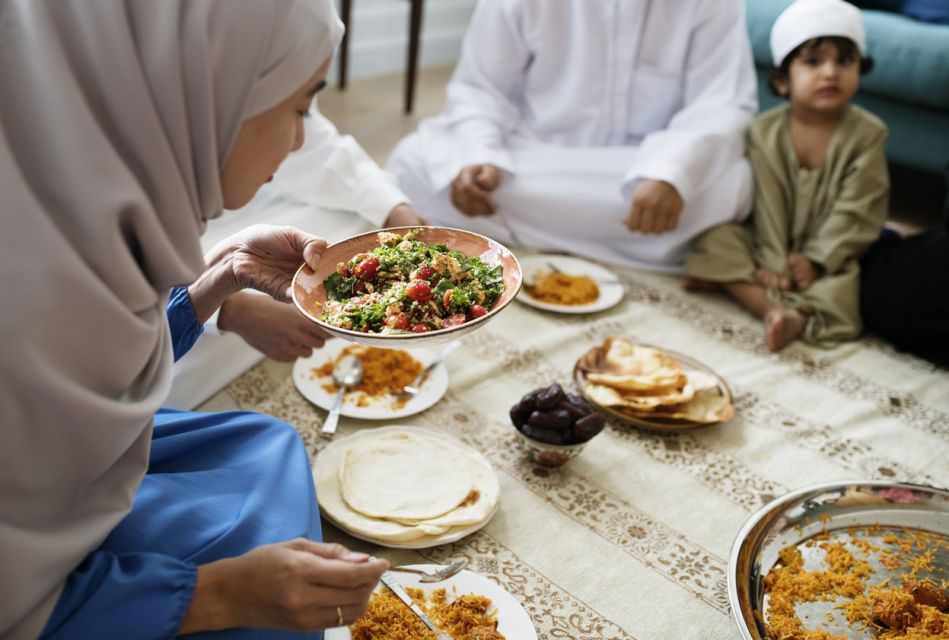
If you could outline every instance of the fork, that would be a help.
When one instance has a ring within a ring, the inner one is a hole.
[[[416,396],[420,391],[420,385],[427,375],[436,367],[443,362],[447,356],[460,346],[460,341],[456,340],[446,345],[438,355],[423,370],[412,383],[403,387],[401,395],[411,398]]]

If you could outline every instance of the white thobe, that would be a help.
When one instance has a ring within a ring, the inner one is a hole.
[[[332,123],[314,109],[305,123],[305,141],[303,147],[289,156],[274,176],[272,184],[264,186],[251,202],[241,210],[229,212],[210,222],[201,242],[206,250],[217,242],[250,225],[260,223],[293,226],[325,238],[331,242],[381,226],[394,207],[409,200],[392,178],[376,164],[350,135],[340,135]],[[245,343],[238,335],[216,331],[216,314],[205,326],[205,332],[185,357],[175,364],[173,385],[167,404],[174,407],[190,409],[220,390],[228,382],[261,359],[263,355]]]
[[[681,265],[691,238],[712,225],[745,217],[751,205],[751,173],[744,159],[744,133],[756,109],[755,78],[742,0],[481,0],[473,15],[456,71],[448,87],[446,109],[398,145],[387,165],[418,210],[436,223],[472,227],[507,241],[518,239],[535,247],[559,249],[633,265],[673,270]],[[678,230],[657,236],[628,232],[623,225],[636,182],[645,178],[668,181],[686,201]],[[462,216],[449,202],[449,185],[463,166],[490,162],[503,170],[502,185],[494,196],[504,216],[473,218]]]

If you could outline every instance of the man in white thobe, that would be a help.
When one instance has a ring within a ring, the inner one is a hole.
[[[447,91],[445,112],[421,123],[419,130],[401,141],[386,164],[416,208],[434,223],[469,228],[502,241],[542,249],[561,250],[621,264],[674,272],[682,266],[691,239],[713,225],[745,218],[752,203],[752,176],[744,155],[744,134],[756,109],[754,71],[742,0],[479,0],[465,39],[461,57]]]
[[[306,121],[304,146],[289,156],[274,176],[272,184],[264,186],[251,202],[241,210],[211,221],[201,241],[206,250],[222,239],[250,225],[260,223],[290,225],[321,236],[332,242],[383,226],[419,225],[427,223],[412,208],[407,197],[351,136],[339,134],[334,125],[314,108]],[[230,297],[205,326],[205,332],[186,357],[175,364],[173,385],[167,405],[190,410],[215,393],[231,380],[265,356],[286,361],[308,356],[312,349],[321,347],[327,336],[290,304],[281,303],[268,296],[246,291]]]

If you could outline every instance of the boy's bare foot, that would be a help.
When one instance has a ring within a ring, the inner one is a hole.
[[[819,278],[822,270],[805,256],[799,253],[790,253],[788,256],[788,266],[793,277],[796,288],[801,291],[805,290]]]
[[[754,276],[760,284],[766,288],[777,289],[788,292],[791,288],[791,280],[786,276],[763,267],[759,267]]]
[[[692,291],[712,291],[720,289],[721,285],[720,283],[690,276],[685,276],[682,283],[683,290]]]
[[[803,332],[806,322],[806,317],[796,310],[786,307],[780,307],[768,311],[764,318],[766,341],[770,352],[777,352],[799,337]]]

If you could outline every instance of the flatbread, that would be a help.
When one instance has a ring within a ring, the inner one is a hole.
[[[583,392],[594,402],[602,406],[611,407],[626,407],[639,410],[648,410],[666,406],[679,405],[687,402],[694,398],[695,394],[694,390],[688,383],[683,389],[674,389],[658,395],[641,395],[633,391],[624,392],[613,387],[595,384],[587,384]]]
[[[466,497],[469,501],[447,513],[429,520],[399,522],[367,516],[352,509],[343,499],[340,478],[339,465],[348,450],[365,446],[374,441],[372,436],[355,440],[347,450],[340,452],[338,458],[317,458],[316,471],[319,503],[323,513],[342,528],[356,535],[383,543],[402,544],[408,543],[421,544],[433,540],[438,536],[460,530],[487,520],[496,508],[500,497],[500,487],[496,476],[490,465],[480,456],[475,455],[461,447],[453,445],[445,439],[433,438],[441,447],[452,450],[448,455],[461,457],[471,473],[473,489]],[[410,432],[394,432],[386,435],[402,434],[419,435]]]
[[[446,447],[442,440],[405,432],[388,434],[349,448],[343,455],[340,467],[340,483],[342,496],[347,505],[358,513],[375,518],[397,521],[418,521],[429,520],[448,513],[464,502],[474,488],[473,472],[467,456],[455,447]]]
[[[680,370],[663,368],[648,375],[636,375],[592,372],[586,375],[588,381],[618,389],[647,392],[670,391],[683,387],[688,379]]]

